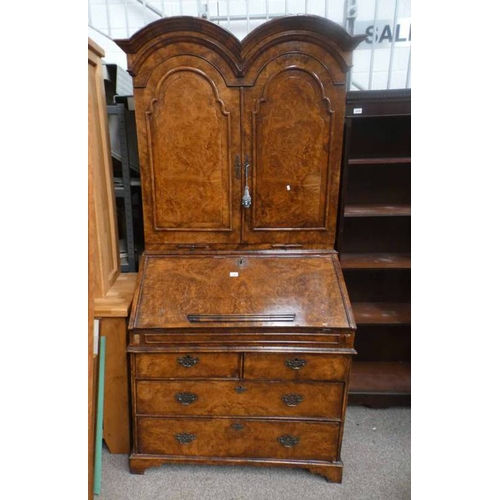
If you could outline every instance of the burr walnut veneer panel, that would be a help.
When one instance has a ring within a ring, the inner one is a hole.
[[[317,55],[317,51],[303,44],[301,53],[288,51],[271,59],[259,74],[253,87],[249,88],[244,95],[244,122],[245,139],[244,150],[252,152],[250,190],[254,195],[252,209],[244,212],[244,230],[243,239],[245,243],[321,244],[326,246],[334,240],[337,214],[339,180],[344,107],[342,91],[325,65],[319,60],[328,59],[328,54]]]
[[[328,255],[301,255],[286,253],[277,253],[262,255],[241,252],[227,255],[195,255],[147,256],[144,260],[140,294],[131,315],[131,323],[136,329],[157,328],[185,328],[200,329],[212,324],[220,328],[229,326],[302,327],[326,329],[337,327],[350,328],[337,275],[336,256]],[[168,305],[158,307],[167,297]],[[195,316],[195,321],[190,319],[190,314]]]
[[[148,88],[138,90],[136,100],[136,114],[138,125],[142,172],[146,243],[160,243],[166,241],[179,244],[203,241],[226,243],[238,243],[240,220],[239,213],[240,191],[233,179],[233,160],[239,149],[239,90],[227,88],[219,72],[204,60],[193,56],[176,56],[169,59],[159,65],[151,76]]]

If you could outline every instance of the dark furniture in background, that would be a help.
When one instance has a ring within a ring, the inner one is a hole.
[[[410,405],[410,282],[411,274],[410,265],[411,125],[411,90],[348,92],[346,114],[339,232],[336,244],[358,328],[355,347],[358,353],[353,362],[349,402],[375,406]]]
[[[113,176],[117,215],[121,272],[128,273],[136,272],[138,268],[139,257],[144,249],[142,214],[142,205],[137,140],[137,132],[135,122],[135,102],[132,96],[133,89],[131,76],[124,70],[115,64],[105,64],[104,69],[104,78],[111,152],[113,164]]]

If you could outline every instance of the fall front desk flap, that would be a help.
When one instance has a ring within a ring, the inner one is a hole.
[[[348,297],[344,292],[342,276],[336,255],[328,254],[291,255],[286,253],[282,255],[251,255],[247,254],[219,255],[145,255],[139,280],[140,285],[131,320],[131,328],[186,328],[249,327],[354,328],[345,309],[350,307]]]

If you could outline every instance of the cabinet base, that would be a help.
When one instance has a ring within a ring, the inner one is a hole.
[[[314,463],[303,461],[284,461],[269,459],[249,459],[227,458],[206,458],[184,457],[156,457],[133,454],[129,458],[129,466],[131,474],[144,474],[145,470],[152,467],[156,467],[165,464],[192,464],[215,465],[231,465],[254,466],[273,467],[302,468],[307,469],[312,473],[323,476],[329,483],[342,483],[342,478],[343,466],[342,462],[326,463]]]

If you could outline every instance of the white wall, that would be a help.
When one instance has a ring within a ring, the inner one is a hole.
[[[127,38],[147,24],[160,18],[181,15],[199,16],[200,12],[207,12],[209,19],[218,16],[224,16],[224,20],[214,21],[232,32],[240,39],[264,21],[267,14],[270,17],[278,15],[307,13],[327,17],[338,23],[343,25],[345,0],[261,0],[162,0],[89,0],[89,36],[105,49],[106,54],[105,61],[117,64],[126,69],[126,56],[116,44],[109,39]],[[355,23],[355,34],[368,32],[371,36],[367,39],[376,43],[364,42],[354,53],[353,62],[352,81],[362,89],[404,88],[411,85],[411,42],[409,38],[411,23],[411,0],[357,0],[357,15]],[[263,16],[261,20],[246,20],[247,14]],[[233,16],[245,16],[244,20],[235,20]],[[158,14],[154,13],[147,5],[157,10]],[[375,16],[378,21],[373,28]],[[396,15],[397,23],[393,23]]]

